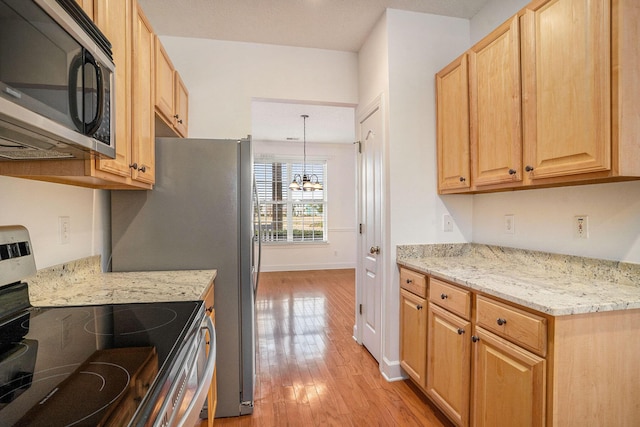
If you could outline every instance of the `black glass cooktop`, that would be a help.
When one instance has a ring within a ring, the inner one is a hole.
[[[158,390],[149,392],[156,377],[161,379],[168,369],[167,365],[197,318],[203,302],[187,302],[150,303],[48,308],[32,308],[11,319],[1,321],[0,334],[0,426],[45,426],[70,425],[83,426],[106,425],[126,425],[142,402],[152,400],[148,395],[159,394]]]

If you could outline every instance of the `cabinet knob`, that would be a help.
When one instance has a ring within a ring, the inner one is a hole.
[[[476,336],[472,336],[471,338],[474,343],[478,342],[480,339],[480,338]]]
[[[182,124],[183,122],[183,120],[182,119],[178,119],[177,122],[177,123]]]
[[[213,312],[213,306],[208,307],[206,308],[206,312],[210,313]]]
[[[143,173],[146,172],[146,165],[145,167],[144,165],[140,167],[139,170],[139,171]]]
[[[139,169],[138,168],[138,167],[137,163],[132,163],[134,164],[130,164],[129,167],[135,170]]]
[[[173,117],[173,118],[178,119],[179,117],[178,113],[177,115],[176,113]]]
[[[502,318],[498,318],[497,320],[497,324],[500,326],[502,326],[506,324],[507,322],[507,320]]]
[[[528,165],[525,167],[525,171],[530,172],[534,170],[534,168],[532,166]]]
[[[442,300],[444,300],[448,298],[448,295],[443,293],[440,295],[440,296]]]
[[[416,309],[418,310],[422,310],[423,306],[421,305],[416,305]]]
[[[514,169],[509,169],[508,173],[511,175],[514,175],[518,172]]]
[[[461,176],[460,179],[459,177],[460,182],[465,182],[466,180],[466,178]]]
[[[413,280],[411,279],[406,279],[406,283],[409,284],[413,282]]]
[[[465,330],[461,328],[458,328],[457,331],[458,334],[461,335],[465,333]]]

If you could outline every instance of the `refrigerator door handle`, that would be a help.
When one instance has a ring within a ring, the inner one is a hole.
[[[257,264],[253,266],[256,270],[255,281],[253,285],[254,289],[254,302],[257,295],[261,266],[262,239],[262,229],[260,207],[259,198],[255,177],[254,178],[253,186],[255,202],[255,207],[257,212],[258,226],[258,231],[257,235],[258,243],[258,251]],[[254,264],[256,259],[254,253]],[[254,234],[254,239],[256,239],[255,232]],[[255,244],[252,249],[255,250]]]

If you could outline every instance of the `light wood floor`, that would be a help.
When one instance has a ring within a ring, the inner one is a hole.
[[[257,300],[257,381],[255,387],[255,406],[253,415],[234,418],[216,419],[215,426],[258,426],[262,427],[299,426],[450,426],[451,424],[426,401],[409,381],[387,382],[380,374],[376,360],[352,338],[355,315],[355,287],[354,270],[338,270],[272,273],[262,273]]]

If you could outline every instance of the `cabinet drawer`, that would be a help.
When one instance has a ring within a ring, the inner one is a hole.
[[[431,278],[429,292],[429,300],[434,303],[468,320],[470,319],[471,311],[471,292],[460,288],[437,279]]]
[[[546,355],[547,333],[547,320],[544,318],[487,298],[479,295],[477,296],[476,317],[476,324],[485,328],[525,348],[530,350],[543,357]]]
[[[418,273],[401,267],[400,272],[400,284],[401,288],[405,289],[410,292],[419,296],[426,298],[427,294],[427,278],[424,274]]]

